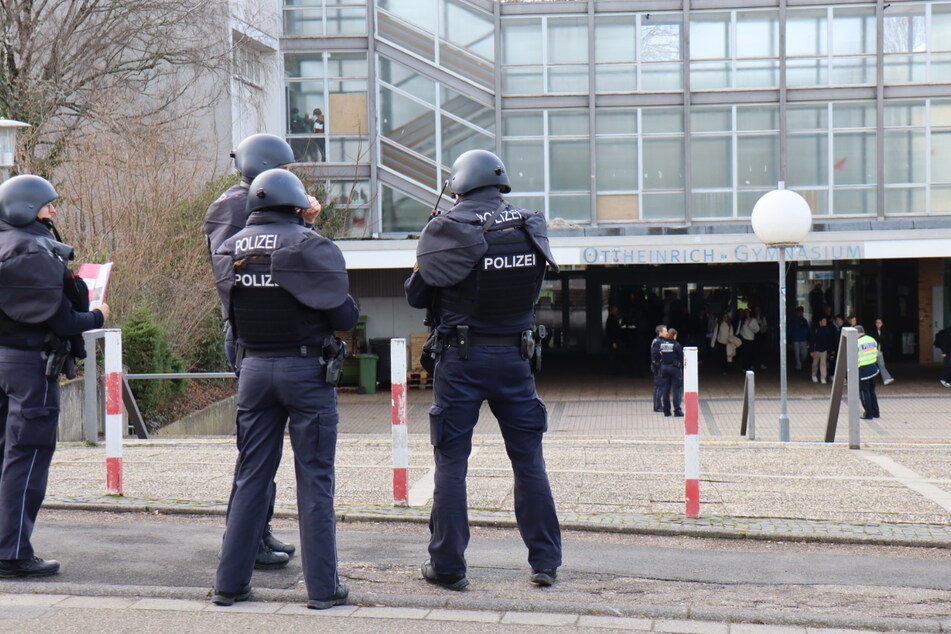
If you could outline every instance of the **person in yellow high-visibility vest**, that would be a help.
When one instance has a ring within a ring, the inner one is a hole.
[[[859,336],[857,343],[858,347],[858,367],[860,383],[859,393],[864,412],[861,420],[872,420],[880,417],[879,407],[875,390],[875,383],[874,379],[880,372],[877,362],[878,356],[878,343],[873,337],[866,335],[863,326],[857,324],[855,327]]]

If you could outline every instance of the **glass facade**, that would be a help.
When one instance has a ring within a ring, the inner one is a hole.
[[[951,0],[891,2],[877,17],[875,2],[791,3],[782,16],[776,7],[743,7],[710,1],[688,12],[670,11],[670,2],[644,0],[621,12],[617,3],[503,3],[491,11],[485,3],[465,0],[284,0],[285,36],[308,43],[284,54],[288,136],[303,161],[375,165],[381,176],[363,182],[368,194],[352,233],[364,226],[384,235],[418,231],[456,156],[471,148],[498,151],[506,163],[513,183],[512,202],[544,211],[549,218],[583,224],[744,222],[758,197],[782,183],[804,195],[817,217],[900,217],[951,213]],[[363,35],[380,44],[372,57],[367,50],[337,50],[336,38]],[[316,126],[317,109],[324,115],[323,127]]]

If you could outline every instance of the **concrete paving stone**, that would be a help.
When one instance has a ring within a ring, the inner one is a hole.
[[[491,623],[498,623],[502,617],[502,613],[493,611],[467,610],[432,609],[426,617],[427,620]]]
[[[579,618],[578,614],[547,613],[535,612],[510,612],[503,613],[501,624],[537,625],[538,626],[563,626],[576,624]]]
[[[212,612],[238,613],[245,614],[273,614],[279,611],[283,604],[277,603],[249,601],[237,602],[231,606],[220,606],[213,604],[207,604],[203,611]]]
[[[10,606],[37,607],[47,607],[56,605],[69,597],[71,595],[55,594],[0,594],[0,605],[5,607]]]
[[[642,618],[618,617],[586,615],[581,615],[578,620],[577,625],[581,628],[600,628],[622,630],[650,631],[654,622],[650,619]]]
[[[351,615],[357,617],[387,619],[397,619],[420,620],[425,618],[430,611],[429,609],[394,607],[360,607]]]
[[[130,606],[130,609],[171,611],[186,612],[195,612],[203,610],[210,605],[208,602],[191,600],[150,598],[145,598],[137,601]]]
[[[806,628],[802,627],[775,625],[754,624],[740,623],[729,624],[729,634],[806,634]]]
[[[693,634],[729,634],[729,624],[709,621],[700,621],[672,620],[662,619],[654,622],[654,632]]]
[[[304,602],[297,604],[281,604],[275,613],[285,615],[299,615],[317,617],[325,616],[328,617],[347,617],[353,615],[359,608],[358,606],[346,605],[335,606],[325,610],[316,610],[308,608]]]
[[[79,608],[102,609],[127,609],[137,600],[119,597],[79,596],[71,596],[56,604],[56,608]]]

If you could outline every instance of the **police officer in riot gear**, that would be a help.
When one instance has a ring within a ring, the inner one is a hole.
[[[473,432],[482,402],[486,400],[497,417],[515,476],[515,517],[528,552],[532,583],[544,586],[554,583],[561,560],[561,535],[542,451],[542,437],[547,428],[547,409],[536,393],[532,364],[540,352],[533,334],[534,309],[548,265],[558,268],[550,251],[544,214],[513,207],[501,197],[512,189],[504,165],[494,153],[476,149],[462,154],[453,165],[448,186],[459,199],[448,213],[434,215],[421,233],[417,250],[417,268],[404,285],[410,306],[429,309],[435,329],[433,348],[440,352],[435,362],[430,425],[436,471],[430,529],[429,560],[422,565],[423,579],[456,591],[467,587],[465,551],[469,540],[465,476]]]
[[[333,331],[353,329],[359,314],[355,303],[348,293],[348,277],[342,253],[332,241],[305,227],[300,212],[311,203],[300,180],[288,170],[272,169],[260,173],[249,185],[247,227],[224,242],[213,255],[216,289],[234,330],[239,373],[237,418],[239,455],[212,601],[221,606],[248,599],[252,571],[269,513],[260,500],[269,497],[282,452],[285,424],[289,421],[290,436],[295,458],[303,571],[311,608],[322,609],[346,602],[348,590],[338,579],[333,500],[335,451],[338,419],[335,390],[327,378],[342,359]]]
[[[105,303],[90,311],[87,286],[67,268],[73,249],[59,241],[51,220],[56,211],[52,203],[58,196],[52,184],[37,175],[19,175],[0,185],[0,360],[0,456],[0,578],[29,577],[55,575],[60,569],[59,562],[36,557],[30,539],[39,509],[45,495],[48,471],[55,448],[60,403],[59,374],[72,371],[72,358],[82,358],[81,332],[101,327],[111,312]]]
[[[270,134],[255,134],[244,139],[232,153],[237,171],[241,174],[241,181],[227,190],[207,209],[204,221],[204,229],[210,254],[214,253],[224,242],[245,227],[249,213],[247,203],[249,186],[252,180],[265,170],[282,167],[295,162],[293,151],[284,139]],[[256,569],[273,569],[285,566],[296,550],[293,545],[284,543],[274,537],[270,525],[276,493],[276,484],[272,488],[269,498],[268,523],[256,559]],[[226,323],[225,350],[228,361],[234,368],[235,364],[234,342],[230,323]],[[312,223],[320,211],[320,206],[315,199],[309,197],[308,211],[304,215],[306,221]]]

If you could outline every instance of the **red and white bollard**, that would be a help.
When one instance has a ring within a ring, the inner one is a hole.
[[[105,344],[104,359],[105,381],[105,423],[106,455],[106,478],[107,494],[123,495],[123,470],[122,459],[123,437],[122,395],[123,381],[121,329],[106,329],[104,336]]]
[[[698,382],[698,352],[696,347],[689,347],[684,349],[684,400],[685,425],[685,490],[686,508],[685,513],[687,518],[698,518],[700,514],[699,459],[699,405]]]
[[[391,342],[391,393],[392,415],[393,473],[393,489],[394,505],[408,506],[408,452],[406,370],[407,365],[406,348],[406,340],[401,338],[393,338]]]

